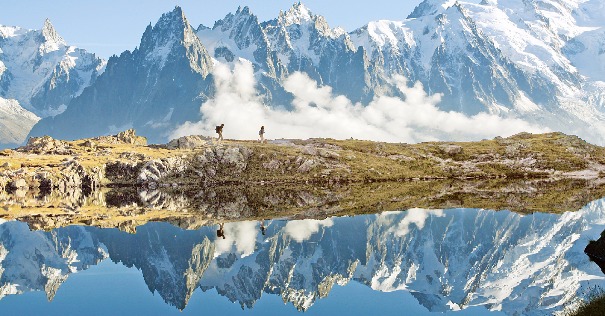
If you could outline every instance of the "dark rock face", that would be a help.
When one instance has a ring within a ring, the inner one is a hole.
[[[98,79],[95,85],[84,91],[81,96],[74,100],[63,114],[43,120],[32,129],[30,135],[49,134],[57,138],[68,139],[83,138],[113,133],[118,129],[135,127],[141,134],[147,135],[152,143],[163,139],[167,132],[176,126],[199,116],[199,107],[212,88],[210,72],[212,68],[211,58],[184,16],[180,8],[176,8],[174,11],[164,14],[154,27],[148,26],[143,35],[140,46],[132,52],[127,51],[118,56],[113,56],[108,62],[106,70]]]
[[[599,266],[605,274],[605,230],[601,235],[601,236],[598,240],[594,240],[589,242],[584,251],[591,259],[593,261]]]

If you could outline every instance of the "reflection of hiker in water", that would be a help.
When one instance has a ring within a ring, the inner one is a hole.
[[[260,227],[262,235],[265,235],[266,233],[265,221],[263,219],[260,223]]]
[[[217,141],[222,141],[223,139],[223,135],[222,135],[224,124],[219,125],[221,126],[217,126],[216,125],[215,130],[218,135]]]
[[[219,229],[217,231],[217,237],[223,237],[221,238],[225,239],[224,230],[224,223],[220,223],[219,225]]]
[[[264,143],[265,142],[264,135],[265,131],[264,126],[261,126],[260,130],[259,131],[259,135],[260,143]]]

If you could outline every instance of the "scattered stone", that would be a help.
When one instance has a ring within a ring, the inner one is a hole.
[[[279,160],[274,159],[269,162],[263,163],[263,168],[271,170],[275,170],[280,168],[281,164],[279,161]]]
[[[135,130],[133,129],[128,129],[128,130],[118,133],[116,136],[118,140],[119,141],[123,143],[143,146],[147,145],[147,140],[146,138],[141,136],[137,136]]]
[[[0,156],[10,156],[14,154],[14,151],[10,149],[2,149],[4,150],[0,150]]]
[[[225,150],[222,157],[222,162],[225,163],[229,164],[234,165],[239,172],[243,171],[246,168],[247,164],[246,159],[242,153],[239,147],[232,147]]]
[[[462,147],[458,145],[445,144],[443,145],[439,145],[439,149],[441,152],[451,156],[461,154],[463,150],[463,148]]]
[[[88,139],[83,143],[82,147],[83,146],[87,148],[95,149],[97,146],[95,142],[89,139]]]
[[[319,153],[318,152],[316,148],[311,145],[307,145],[302,148],[301,152],[304,154],[315,156]]]
[[[26,179],[18,178],[20,179],[16,179],[10,182],[8,186],[9,188],[14,190],[21,189],[25,188],[27,191],[28,186],[26,181],[24,180]]]
[[[392,160],[401,161],[413,161],[417,159],[404,155],[391,155],[387,157]],[[354,157],[353,158],[354,160]]]
[[[527,148],[527,144],[523,143],[524,142],[514,141],[516,142],[509,143],[505,148],[505,152],[506,156],[511,157],[515,157],[519,155],[521,150]]]
[[[309,160],[305,160],[300,166],[299,165],[298,172],[303,173],[309,172],[314,167],[315,163],[316,162],[312,159],[307,159]]]
[[[336,159],[340,157],[341,156],[337,153],[333,151],[321,148],[317,150],[319,151],[318,152],[319,156],[324,157],[322,158]]]

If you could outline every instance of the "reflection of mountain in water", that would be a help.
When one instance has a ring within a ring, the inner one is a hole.
[[[0,298],[10,294],[19,294],[29,291],[44,290],[51,301],[60,285],[66,280],[69,273],[85,269],[100,262],[107,257],[107,251],[98,241],[95,235],[90,233],[83,227],[74,226],[49,232],[31,231],[25,223],[17,222],[6,222],[0,225]]]
[[[605,200],[598,200],[575,213],[521,215],[514,213],[470,209],[438,210],[412,210],[354,217],[267,223],[266,235],[261,235],[258,222],[225,223],[225,239],[216,239],[215,226],[187,232],[165,223],[151,223],[138,228],[135,235],[116,230],[87,227],[70,227],[49,232],[32,232],[21,222],[7,222],[0,225],[1,295],[45,289],[50,298],[69,273],[86,268],[108,256],[113,260],[141,270],[150,291],[159,293],[167,303],[183,310],[196,287],[205,291],[213,289],[230,300],[250,308],[265,293],[279,295],[302,310],[309,308],[315,300],[328,295],[334,284],[345,284],[352,279],[379,291],[408,290],[430,311],[443,311],[477,305],[510,313],[550,314],[583,293],[588,285],[605,285],[605,279],[596,265],[590,262],[582,252],[589,238],[596,238],[605,226]]]

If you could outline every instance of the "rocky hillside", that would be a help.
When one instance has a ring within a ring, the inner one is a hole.
[[[134,129],[114,135],[74,141],[57,140],[48,136],[30,139],[27,145],[16,149],[3,151],[0,162],[4,169],[4,187],[14,187],[19,178],[28,183],[47,183],[53,187],[72,174],[65,171],[71,168],[79,170],[78,176],[100,184],[129,185],[151,188],[180,185],[204,187],[223,184],[279,184],[334,183],[451,179],[579,178],[600,178],[605,170],[605,148],[590,144],[577,137],[559,133],[535,134],[522,133],[508,138],[459,143],[431,142],[416,144],[391,143],[351,140],[318,139],[300,140],[275,140],[263,145],[255,141],[229,140],[221,143],[204,136],[189,136],[173,140],[167,144],[146,146],[146,138],[135,135]]]
[[[187,136],[162,145],[146,146],[146,139],[129,130],[116,135],[73,141],[64,141],[46,137],[31,139],[25,147],[0,152],[0,202],[9,212],[3,218],[20,218],[38,228],[47,228],[75,223],[129,227],[151,220],[171,220],[185,227],[195,227],[217,218],[228,220],[282,216],[323,217],[333,214],[350,214],[420,207],[434,208],[473,207],[516,210],[522,212],[546,211],[551,212],[573,211],[604,195],[605,149],[587,143],[576,137],[557,133],[535,135],[527,134],[468,143],[444,143],[398,144],[351,140],[314,139],[306,140],[276,140],[264,145],[257,142],[229,140],[219,143],[205,136]]]

